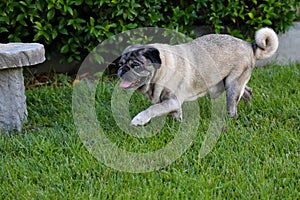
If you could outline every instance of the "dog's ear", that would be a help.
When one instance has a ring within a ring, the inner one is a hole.
[[[155,68],[157,69],[160,68],[162,61],[161,63],[160,52],[155,48],[151,47],[149,48],[145,48],[143,52],[143,56],[148,59],[153,63]]]
[[[123,52],[123,54],[134,51],[136,51],[143,48],[143,45],[139,44],[133,44],[135,45],[131,45],[125,48]]]

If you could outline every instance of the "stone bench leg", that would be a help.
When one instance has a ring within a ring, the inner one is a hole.
[[[23,73],[23,68],[14,68],[12,69],[4,69],[0,70],[0,132],[1,134],[1,129],[6,131],[15,129],[21,132],[22,128],[22,123],[27,121],[27,115],[28,115],[27,111],[25,91]]]
[[[30,66],[38,64],[45,60],[45,50],[43,44],[33,43],[15,43],[1,44],[0,42],[0,135],[2,131],[16,130],[21,131],[22,129],[22,123],[27,121],[27,114],[25,91],[23,73],[22,67],[26,66]]]

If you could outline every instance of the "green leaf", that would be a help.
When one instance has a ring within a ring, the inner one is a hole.
[[[52,9],[48,11],[47,14],[47,18],[48,20],[52,20],[54,18],[55,14],[55,10],[53,9]]]
[[[26,2],[22,1],[19,1],[19,5],[20,4],[24,6],[28,6]]]
[[[43,12],[44,10],[43,5],[44,7],[44,5],[43,1],[37,1],[36,3],[36,7],[38,10]]]
[[[264,21],[263,19],[263,23],[265,23],[267,25],[272,25],[272,23],[269,19],[265,19]]]
[[[90,24],[93,28],[95,25],[95,19],[92,17],[90,17]]]
[[[72,17],[74,14],[74,13],[71,7],[67,7],[68,12],[71,14]]]
[[[60,51],[62,53],[67,53],[69,50],[69,45],[67,44],[63,46]]]
[[[63,28],[64,29],[60,29],[59,32],[65,35],[68,35],[68,33],[67,29]]]
[[[76,6],[78,6],[82,4],[82,0],[76,0],[75,3]]]
[[[133,29],[137,27],[138,25],[135,23],[131,23],[125,26],[129,29]]]
[[[52,39],[55,39],[58,35],[58,34],[57,30],[53,30],[52,33]]]
[[[48,43],[51,41],[50,36],[50,35],[47,31],[43,31],[43,35],[47,42]]]
[[[251,18],[249,19],[254,19],[254,17],[253,13],[248,13],[248,16]]]
[[[7,28],[3,27],[0,27],[0,33],[7,32],[9,32]]]
[[[74,60],[73,56],[69,56],[71,57],[68,57],[67,62],[70,63],[74,61]]]
[[[18,21],[20,21],[24,19],[25,15],[23,14],[19,14],[16,19]]]
[[[54,4],[52,3],[48,3],[47,7],[48,9],[49,10],[53,8],[54,8]]]
[[[1,25],[4,21],[5,23],[6,24],[10,24],[10,17],[8,16],[0,16],[0,23]]]
[[[36,28],[40,30],[41,30],[43,26],[42,25],[40,22],[34,22]]]

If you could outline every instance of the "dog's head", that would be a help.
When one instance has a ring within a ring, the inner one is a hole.
[[[122,54],[119,63],[118,77],[122,79],[120,86],[121,88],[130,89],[136,89],[150,82],[156,71],[161,65],[160,53],[156,48],[148,46],[138,45],[133,45],[126,48]]]

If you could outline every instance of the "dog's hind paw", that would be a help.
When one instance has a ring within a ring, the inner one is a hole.
[[[244,92],[243,97],[242,95],[242,99],[243,99],[246,106],[248,106],[248,103],[251,101],[252,97],[252,89],[250,87],[246,86]]]

